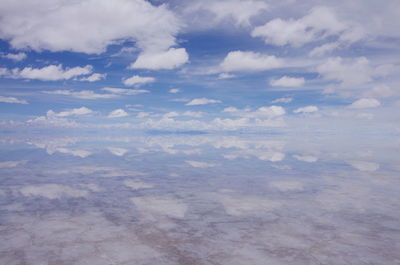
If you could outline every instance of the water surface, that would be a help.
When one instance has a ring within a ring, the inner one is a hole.
[[[177,134],[152,133],[112,134],[83,133],[79,134],[5,134],[1,135],[0,162],[0,264],[97,264],[230,264],[298,264],[400,264],[400,159],[399,155],[400,138],[396,136],[311,135],[307,136],[255,134]]]

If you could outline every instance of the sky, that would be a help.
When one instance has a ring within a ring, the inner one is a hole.
[[[399,63],[400,35],[399,30],[400,0],[376,1],[301,1],[291,0],[273,1],[251,0],[200,1],[88,0],[71,1],[59,0],[2,0],[0,6],[0,122],[2,129],[63,129],[113,130],[124,129],[174,131],[264,131],[295,132],[342,131],[399,133],[400,84]]]

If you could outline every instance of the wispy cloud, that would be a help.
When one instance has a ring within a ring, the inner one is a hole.
[[[0,96],[0,102],[7,103],[24,104],[28,104],[28,102],[27,101],[23,99],[19,99],[14,97],[10,97]]]

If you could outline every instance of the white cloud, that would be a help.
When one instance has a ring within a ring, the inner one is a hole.
[[[51,127],[77,127],[80,125],[74,121],[69,120],[64,118],[71,116],[78,116],[92,114],[95,112],[85,107],[81,107],[79,108],[71,109],[67,110],[57,113],[52,110],[47,111],[46,116],[39,116],[33,119],[27,121],[27,124],[31,126],[34,125],[44,127],[42,126]],[[70,150],[65,148],[61,149],[60,148],[55,151],[70,154],[81,157],[85,157],[91,154],[90,152],[83,150]]]
[[[221,101],[219,100],[204,98],[198,98],[194,99],[184,105],[191,106],[198,105],[202,105],[216,103],[221,103]]]
[[[0,168],[9,168],[16,167],[20,165],[22,165],[28,162],[26,161],[28,160],[20,160],[18,161],[6,161],[0,162]]]
[[[55,116],[40,116],[33,119],[28,120],[27,123],[28,126],[37,126],[42,128],[51,127],[49,128],[58,127],[66,127],[75,128],[79,126],[79,124],[74,121],[71,121],[64,118],[62,118]]]
[[[63,68],[61,64],[59,65],[50,65],[42,68],[38,68],[26,67],[21,70],[16,68],[12,70],[12,74],[11,77],[13,78],[32,79],[36,79],[45,81],[49,81],[66,80],[79,76],[86,75],[91,73],[93,68],[91,65],[87,65],[84,67]]]
[[[271,102],[272,104],[281,103],[289,103],[293,101],[293,98],[289,97],[282,97],[284,98],[279,98],[272,101]]]
[[[282,46],[287,45],[291,45],[295,47],[301,46],[307,43],[327,38],[332,36],[336,36],[338,40],[345,42],[355,42],[362,38],[364,35],[363,31],[359,25],[346,25],[343,21],[336,17],[335,13],[328,7],[319,6],[312,9],[309,14],[297,20],[292,19],[286,20],[278,18],[272,20],[261,26],[256,27],[251,34],[254,37],[258,37],[263,38],[266,43]]]
[[[204,114],[204,112],[196,111],[186,111],[180,114],[183,116],[198,118],[201,118]]]
[[[24,60],[27,56],[26,53],[21,52],[19,53],[14,53],[16,54],[10,53],[2,55],[2,57],[15,61],[20,61]]]
[[[318,158],[314,156],[308,155],[293,155],[294,158],[300,161],[311,163],[319,161],[318,160]]]
[[[317,72],[321,74],[325,80],[332,80],[339,81],[342,87],[351,87],[361,85],[372,81],[373,70],[367,58],[363,57],[354,58],[345,60],[340,57],[328,58],[324,63],[316,67]]]
[[[170,93],[175,94],[180,92],[180,89],[176,88],[172,88],[174,89],[170,89],[169,92]]]
[[[183,116],[198,118],[201,118],[204,114],[204,112],[197,111],[186,111],[181,113],[175,112],[169,112],[164,114],[163,117],[169,118]],[[148,114],[144,116],[149,116],[149,114]],[[142,117],[145,115],[141,115]]]
[[[129,150],[125,149],[126,148],[112,147],[107,147],[108,150],[113,154],[117,156],[122,156],[126,154]]]
[[[208,168],[218,166],[217,164],[204,162],[194,161],[186,160],[188,161],[184,161],[193,167],[200,168]]]
[[[233,51],[229,52],[220,65],[221,69],[226,72],[237,71],[262,71],[275,68],[281,67],[283,63],[282,59],[280,59],[272,55],[268,55],[249,51]]]
[[[383,84],[380,84],[373,87],[369,90],[364,93],[363,96],[370,98],[371,97],[381,98],[385,98],[393,96],[395,93],[392,88],[387,85]]]
[[[90,184],[79,184],[79,186],[80,186],[94,192],[99,192],[103,190],[103,189],[96,184],[92,183],[88,183]]]
[[[28,103],[26,100],[20,99],[14,97],[10,97],[0,96],[0,102],[7,103],[25,104],[29,104]]]
[[[149,119],[144,122],[139,126],[142,128],[150,129],[163,130],[206,130],[211,128],[210,124],[208,124],[202,121],[196,120],[176,120],[172,118],[166,117],[164,117],[158,120]]]
[[[10,71],[6,68],[2,67],[0,69],[0,77],[6,77],[10,75]]]
[[[261,107],[255,111],[254,115],[257,117],[264,117],[273,118],[281,116],[285,114],[286,112],[284,108],[280,106],[271,106],[267,107]]]
[[[276,118],[284,115],[286,112],[284,108],[280,106],[276,106],[274,105],[272,106],[267,106],[261,107],[253,111],[250,108],[240,109],[233,107],[229,107],[224,109],[223,112],[226,112],[236,116],[250,118]]]
[[[301,107],[293,111],[295,113],[310,113],[317,112],[319,110],[318,107],[314,106],[307,106],[305,107]]]
[[[145,112],[139,112],[136,116],[136,118],[143,118],[151,116],[151,113]]]
[[[135,95],[140,94],[147,93],[151,92],[149,90],[139,89],[128,89],[120,88],[104,87],[106,88],[102,88],[101,90],[115,94]]]
[[[246,26],[250,25],[250,19],[258,14],[263,10],[267,10],[268,6],[265,2],[261,1],[251,0],[231,0],[227,1],[225,0],[221,1],[204,1],[196,2],[190,6],[188,10],[190,15],[193,11],[204,10],[211,12],[214,16],[214,20],[218,23],[226,19],[231,19],[235,22],[236,26]]]
[[[94,113],[92,110],[85,107],[79,107],[81,108],[76,108],[64,111],[59,113],[55,113],[54,111],[50,110],[47,112],[47,116],[50,117],[50,116],[63,117],[79,115],[85,115]]]
[[[215,128],[225,130],[236,130],[236,129],[245,127],[249,125],[249,120],[246,118],[231,119],[227,119],[215,118],[212,122],[212,124]]]
[[[101,99],[114,98],[118,96],[119,95],[113,94],[103,94],[95,93],[94,91],[90,90],[75,91],[67,90],[55,90],[53,91],[43,91],[43,93],[57,95],[64,95],[71,96],[76,98],[85,99]]]
[[[373,98],[362,98],[358,100],[357,100],[350,105],[349,104],[349,108],[357,109],[374,108],[378,107],[382,104],[379,101]]]
[[[299,87],[305,84],[305,79],[303,78],[299,78],[284,76],[279,79],[271,80],[270,83],[273,86],[292,87]]]
[[[118,109],[111,111],[107,117],[110,118],[116,118],[129,116],[127,115],[129,114],[122,109]]]
[[[236,112],[240,111],[238,108],[234,107],[228,107],[224,109],[223,108],[223,112],[233,113]]]
[[[151,83],[155,81],[155,78],[151,77],[142,77],[138,75],[133,75],[133,76],[124,80],[123,79],[123,84],[127,86],[139,86],[144,84]]]
[[[188,54],[184,48],[170,48],[169,50],[161,52],[157,52],[151,51],[140,54],[135,62],[130,65],[130,69],[149,69],[153,70],[168,69],[168,70],[176,68],[188,62],[189,58]]]
[[[79,80],[82,81],[95,82],[106,78],[107,74],[93,73],[93,74],[87,77],[84,77]]]
[[[85,150],[80,149],[74,150],[72,150],[67,148],[59,147],[61,148],[56,148],[51,152],[58,152],[71,155],[74,156],[80,157],[81,158],[85,158],[91,155],[92,153],[92,152]]]
[[[131,198],[131,200],[142,214],[147,217],[155,220],[159,220],[159,217],[182,218],[184,218],[185,214],[187,210],[187,205],[180,201],[174,198],[165,196],[146,196],[144,197],[135,197]]]
[[[228,73],[220,73],[217,78],[218,79],[227,79],[234,78],[235,76],[235,75]]]
[[[33,185],[25,186],[20,189],[20,192],[25,196],[39,196],[44,197],[50,199],[57,199],[61,198],[65,196],[69,197],[73,197],[77,198],[86,197],[89,195],[88,191],[84,190],[76,189],[69,186],[56,184],[44,184],[40,185]]]
[[[360,161],[349,161],[348,163],[353,167],[361,171],[373,172],[374,171],[378,170],[380,167],[380,165],[376,163],[372,162]]]
[[[284,192],[289,191],[300,191],[304,189],[303,183],[298,181],[274,181],[269,183],[270,186]]]
[[[124,183],[124,185],[132,189],[132,190],[136,190],[152,188],[154,186],[151,184],[136,180],[126,180],[122,183]]]
[[[322,56],[329,52],[330,52],[335,49],[339,47],[339,42],[333,42],[331,43],[327,43],[320,46],[316,47],[312,50],[309,53],[309,55],[313,57],[314,56]]]
[[[176,44],[175,36],[179,31],[181,27],[180,23],[173,13],[163,4],[156,6],[147,1],[141,0],[115,0],[111,3],[107,0],[83,0],[79,1],[47,0],[40,1],[22,0],[17,2],[5,0],[2,4],[0,12],[2,19],[0,26],[0,38],[9,40],[12,47],[16,49],[30,48],[36,51],[46,50],[55,51],[69,51],[100,54],[105,51],[108,45],[119,43],[123,40],[133,40],[141,50],[164,50]]]

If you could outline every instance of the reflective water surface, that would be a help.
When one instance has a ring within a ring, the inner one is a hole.
[[[120,135],[91,133],[73,134],[13,134],[2,133],[0,140],[0,264],[99,264],[243,264],[247,265],[266,264],[400,264],[400,136],[384,136],[312,135],[308,136],[253,134],[187,134],[137,133]]]

